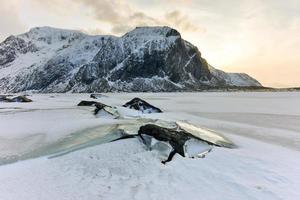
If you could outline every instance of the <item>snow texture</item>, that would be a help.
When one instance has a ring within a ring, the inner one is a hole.
[[[172,121],[183,120],[221,133],[235,143],[238,147],[234,149],[229,149],[216,147],[204,158],[191,159],[175,155],[173,161],[164,165],[159,162],[167,155],[168,147],[157,146],[157,149],[166,148],[166,155],[157,150],[148,151],[140,141],[135,138],[103,144],[97,144],[97,138],[109,130],[106,125],[114,123],[114,119],[103,119],[92,116],[92,108],[76,106],[79,101],[88,100],[89,94],[38,94],[30,96],[32,103],[0,103],[0,145],[1,159],[6,155],[22,154],[33,149],[37,149],[51,152],[51,145],[61,141],[55,148],[66,147],[62,144],[86,144],[77,149],[54,157],[47,155],[0,166],[0,199],[6,200],[25,199],[35,200],[70,199],[90,199],[193,199],[197,200],[203,198],[210,200],[219,199],[229,200],[244,199],[276,199],[292,200],[299,199],[300,195],[299,189],[300,181],[299,175],[300,123],[299,93],[166,93],[160,94],[148,93],[130,94],[122,93],[109,95],[97,100],[119,106],[137,96],[158,107],[163,109],[165,113],[139,114],[152,119],[159,118]],[[130,123],[130,119],[123,119],[123,125]],[[187,152],[193,153],[193,148]]]

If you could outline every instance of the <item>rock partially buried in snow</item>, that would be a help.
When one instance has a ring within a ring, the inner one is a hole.
[[[128,107],[128,108],[137,110],[142,112],[143,113],[162,113],[161,109],[158,108],[139,98],[135,98],[130,101],[124,104],[123,107]]]
[[[116,108],[113,107],[102,103],[101,102],[91,101],[86,101],[84,100],[77,104],[79,105],[76,106],[94,106],[96,107],[94,111],[94,115],[101,117],[115,118],[119,118],[120,116]]]
[[[106,95],[94,93],[90,95],[90,98],[97,99],[104,97],[108,97]]]
[[[81,101],[77,106],[95,106],[96,108],[94,112],[95,115],[104,118],[116,119],[119,118],[130,120],[127,124],[114,125],[117,130],[125,133],[118,138],[111,141],[130,138],[138,136],[142,141],[150,150],[155,149],[163,153],[168,152],[168,158],[162,161],[164,164],[172,160],[173,157],[177,152],[180,156],[193,158],[198,157],[203,157],[212,150],[212,146],[231,148],[236,147],[231,141],[220,135],[212,131],[181,121],[173,122],[157,119],[151,119],[143,118],[143,113],[158,113],[163,112],[158,108],[151,105],[145,101],[139,98],[135,98],[121,106],[111,106],[95,101]]]
[[[11,102],[11,100],[6,96],[8,95],[0,95],[0,102]]]
[[[28,102],[32,102],[33,101],[25,96],[18,96],[11,99],[12,102],[24,102],[24,103]]]
[[[0,98],[0,102],[17,102],[26,103],[31,102],[33,101],[25,96],[19,96],[11,98],[7,98],[9,97],[6,95],[1,95]]]
[[[114,119],[116,119],[120,117],[120,113],[119,115],[117,108],[109,106],[105,106],[98,104],[96,104],[96,108],[94,112],[95,115],[99,117],[109,118]]]
[[[100,102],[92,101],[86,101],[84,100],[80,102],[76,105],[79,106],[94,106]]]
[[[177,127],[172,128],[168,128],[154,124],[148,124],[141,126],[138,132],[138,136],[140,136],[144,144],[149,147],[153,146],[151,138],[149,140],[149,136],[153,138],[158,141],[165,142],[169,144],[172,148],[167,160],[161,161],[164,163],[171,161],[173,157],[176,153],[184,157],[202,157],[212,149],[210,145],[225,147],[230,148],[234,147],[234,144],[232,142],[217,134],[208,130],[197,127],[193,125],[188,124],[181,122],[176,122]],[[145,139],[145,135],[147,136]]]
[[[102,117],[115,119],[120,117],[120,113],[119,115],[117,108],[103,104],[104,103],[97,102],[95,105],[94,115],[99,116],[97,117]]]

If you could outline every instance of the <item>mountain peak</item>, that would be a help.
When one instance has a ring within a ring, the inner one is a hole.
[[[164,37],[175,36],[179,36],[180,38],[180,33],[176,30],[167,26],[143,26],[141,27],[137,27],[131,31],[130,31],[123,36],[123,37],[126,36],[143,37],[149,37],[147,36],[156,37]]]
[[[80,31],[76,30],[65,29],[57,28],[49,26],[42,26],[38,27],[34,27],[32,28],[27,32],[32,33],[50,33],[48,34],[55,33],[75,33],[73,32],[81,33]]]
[[[59,41],[72,37],[83,37],[85,34],[79,31],[75,30],[71,30],[56,28],[48,26],[44,26],[42,27],[36,27],[32,28],[27,32],[23,34],[18,35],[18,37],[19,37],[26,40],[30,40],[47,41],[59,42]]]

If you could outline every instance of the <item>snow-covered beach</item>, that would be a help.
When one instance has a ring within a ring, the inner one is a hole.
[[[165,165],[161,164],[161,154],[156,151],[147,151],[136,138],[98,145],[92,143],[70,153],[55,157],[46,154],[53,153],[54,144],[49,150],[43,147],[73,136],[79,136],[75,142],[82,143],[97,139],[107,124],[112,123],[112,120],[97,118],[92,114],[92,108],[76,106],[79,101],[89,98],[89,94],[35,94],[30,97],[33,103],[0,103],[0,156],[2,165],[0,167],[0,200],[17,199],[129,199],[267,199],[298,199],[300,195],[300,161],[299,157],[300,145],[300,93],[279,92],[275,93],[236,92],[229,93],[110,93],[96,101],[109,104],[120,105],[136,96],[144,99],[163,110],[162,114],[151,114],[151,116],[172,120],[185,120],[203,127],[215,130],[233,141],[239,148],[229,149],[215,147],[204,159],[190,159],[176,155],[172,162]],[[5,164],[3,157],[12,160],[15,155],[26,159],[21,161]],[[23,156],[28,152],[36,152],[27,158]]]

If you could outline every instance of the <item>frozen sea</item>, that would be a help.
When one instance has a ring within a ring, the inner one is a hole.
[[[156,151],[147,151],[141,142],[135,138],[108,143],[100,144],[99,140],[115,121],[110,119],[97,118],[92,114],[93,108],[75,106],[82,100],[91,100],[88,94],[32,94],[32,103],[0,103],[0,200],[16,200],[20,199],[39,200],[58,199],[62,200],[131,199],[173,199],[238,200],[249,199],[291,200],[300,199],[300,93],[294,92],[242,92],[220,93],[208,92],[206,93],[109,93],[97,100],[107,104],[119,106],[135,97],[139,97],[164,110],[163,114],[151,114],[150,118],[159,118],[169,120],[184,120],[215,131],[227,137],[238,146],[234,149],[216,148],[203,159],[191,159],[175,155],[173,161],[165,165],[161,164],[162,155]],[[131,123],[124,120],[118,123]]]

